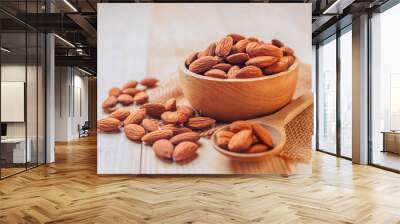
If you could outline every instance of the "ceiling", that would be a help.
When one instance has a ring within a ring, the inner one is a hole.
[[[2,32],[7,33],[4,38],[9,38],[9,41],[14,41],[12,48],[20,49],[18,46],[24,46],[24,42],[18,33],[28,28],[33,31],[46,32],[55,32],[60,38],[55,38],[56,48],[56,65],[64,65],[84,67],[94,72],[96,71],[96,59],[97,53],[96,49],[97,10],[97,3],[111,2],[116,3],[155,2],[159,3],[170,2],[255,2],[282,3],[312,3],[312,21],[313,43],[316,43],[326,38],[336,31],[337,28],[351,24],[352,17],[357,16],[367,10],[375,8],[389,0],[257,0],[245,1],[241,0],[221,1],[204,0],[196,1],[136,0],[47,0],[47,5],[45,0],[1,0],[0,5],[0,19]],[[51,8],[52,13],[49,12]]]

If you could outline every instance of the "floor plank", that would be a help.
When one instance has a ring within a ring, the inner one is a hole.
[[[0,181],[0,223],[159,223],[400,223],[400,201],[395,199],[400,197],[400,175],[368,166],[353,165],[350,161],[340,159],[321,153],[315,153],[313,159],[313,174],[307,177],[296,175],[286,178],[274,175],[228,175],[144,176],[110,175],[100,176],[96,174],[96,140],[94,136],[66,144],[58,144],[56,151],[56,163],[40,167]]]

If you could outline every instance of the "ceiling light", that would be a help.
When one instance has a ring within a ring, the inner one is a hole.
[[[12,51],[4,47],[1,47],[1,51],[3,51],[7,53],[10,53]]]
[[[78,12],[78,11],[68,0],[64,0],[64,3],[68,5],[74,12]]]
[[[60,36],[56,34],[53,35],[62,41],[66,44],[73,48],[75,48],[75,45],[65,39]]]
[[[89,72],[85,70],[78,67],[78,71],[79,70],[84,73],[91,76],[92,74]]]

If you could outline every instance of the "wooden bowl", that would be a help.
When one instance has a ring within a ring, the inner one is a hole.
[[[181,85],[184,95],[192,106],[204,116],[208,116],[220,121],[231,121],[249,119],[272,113],[287,105],[292,99],[297,84],[299,65],[297,59],[292,66],[286,71],[272,75],[258,78],[240,79],[219,79],[196,74],[188,70],[183,63],[179,68],[179,74]]]
[[[268,130],[273,140],[273,149],[264,152],[256,153],[240,153],[232,152],[226,149],[224,149],[220,147],[216,144],[216,133],[221,130],[229,130],[229,125],[224,126],[219,129],[215,132],[214,133],[211,138],[214,149],[215,149],[220,153],[234,160],[245,161],[258,161],[274,156],[278,155],[282,150],[286,140],[286,136],[280,132],[277,128],[273,127],[261,122],[257,122],[261,125]]]

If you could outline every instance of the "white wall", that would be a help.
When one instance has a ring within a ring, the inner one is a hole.
[[[69,67],[56,67],[55,87],[55,137],[55,141],[70,141],[79,138],[78,125],[83,125],[88,119],[88,78],[81,72],[75,68]]]

